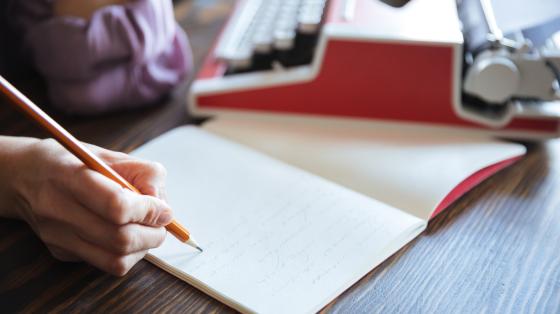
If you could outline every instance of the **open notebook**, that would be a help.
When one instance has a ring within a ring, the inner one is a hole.
[[[368,185],[363,182],[344,187],[346,176],[335,176],[338,180],[332,181],[309,172],[270,157],[264,154],[195,127],[182,127],[165,134],[135,151],[135,156],[160,161],[168,170],[168,201],[175,210],[176,218],[186,224],[206,251],[199,253],[169,236],[160,248],[153,250],[147,258],[156,265],[236,309],[245,312],[276,313],[307,313],[317,311],[424,230],[428,220],[427,210],[419,208],[427,205],[421,196],[424,182],[404,186],[401,192],[397,191],[391,175],[405,176],[404,170],[394,169],[375,179],[386,183],[387,193],[394,194],[391,199],[417,198],[423,201],[416,206],[411,203],[401,208],[372,197],[372,193],[359,189]],[[472,168],[484,167],[522,155],[525,149],[519,145],[480,139],[472,142],[466,141],[466,147],[488,152],[475,157],[463,158],[464,164],[477,163]],[[243,130],[255,130],[263,125],[235,124],[206,126],[214,132],[235,133],[237,138],[245,138]],[[411,154],[403,143],[402,151],[389,150],[397,166],[415,162],[415,155],[404,158],[394,154]],[[446,166],[434,163],[431,175],[445,179]],[[280,144],[284,142],[280,132],[269,131],[270,141]],[[348,149],[348,156],[339,155],[342,168],[356,150]],[[305,138],[314,142],[312,132],[301,134]],[[466,177],[448,181],[464,181],[470,174],[460,173]],[[259,146],[259,141],[250,136],[252,145]],[[310,158],[315,158],[311,151],[321,151],[309,148]],[[325,147],[342,143],[336,140]],[[283,149],[291,149],[289,140]],[[317,160],[321,164],[328,165],[325,160]],[[296,165],[299,158],[290,161]],[[387,154],[379,150],[378,155]],[[412,173],[408,179],[415,179]],[[381,189],[385,184],[377,184]]]

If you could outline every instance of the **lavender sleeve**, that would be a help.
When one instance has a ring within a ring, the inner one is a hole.
[[[51,16],[32,23],[26,23],[25,44],[30,50],[33,61],[37,69],[47,78],[49,93],[53,105],[67,112],[81,114],[93,114],[146,105],[153,103],[169,92],[188,75],[192,65],[192,61],[187,37],[175,21],[171,1],[167,0],[136,0],[123,5],[105,7],[96,11],[89,21],[80,18]],[[44,2],[49,0],[27,0]]]

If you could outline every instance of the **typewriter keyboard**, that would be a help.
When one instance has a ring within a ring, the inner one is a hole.
[[[328,0],[246,0],[234,13],[229,24],[226,28],[216,50],[216,57],[224,61],[228,64],[227,74],[271,69],[276,63],[285,67],[307,64],[311,62]]]

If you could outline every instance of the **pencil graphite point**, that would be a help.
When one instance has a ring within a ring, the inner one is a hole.
[[[195,240],[191,237],[185,242],[185,243],[190,246],[198,250],[198,251],[203,252],[203,250]]]

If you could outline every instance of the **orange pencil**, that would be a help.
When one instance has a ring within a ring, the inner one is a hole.
[[[100,173],[119,184],[123,187],[135,192],[140,193],[136,188],[127,181],[98,157],[89,150],[73,136],[18,90],[0,75],[0,91],[6,96],[29,117],[36,122],[55,139],[69,151],[77,157],[87,166],[91,169]],[[178,239],[202,252],[202,249],[190,235],[189,231],[176,220],[172,220],[172,222],[166,226],[166,229]]]

